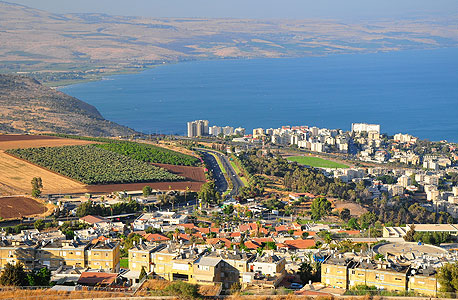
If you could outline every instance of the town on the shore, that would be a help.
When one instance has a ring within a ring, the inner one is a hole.
[[[353,123],[350,131],[304,126],[285,126],[273,129],[255,128],[250,134],[243,128],[211,126],[206,119],[187,122],[187,137],[175,137],[172,142],[196,152],[205,151],[214,163],[203,158],[208,178],[200,191],[143,188],[143,190],[113,192],[108,194],[48,195],[46,200],[57,207],[54,219],[22,219],[21,224],[0,228],[0,269],[21,262],[25,270],[49,269],[54,288],[63,290],[96,289],[138,291],[150,280],[178,281],[216,288],[216,295],[236,293],[255,294],[271,294],[275,291],[304,295],[349,294],[354,295],[371,293],[436,297],[453,290],[444,273],[451,274],[458,258],[458,145],[446,141],[430,142],[402,133],[391,136],[381,133],[380,124]],[[339,163],[346,166],[315,166],[292,158],[311,158]],[[227,192],[217,192],[220,181],[226,184]],[[136,207],[132,210],[116,210],[120,205]],[[230,192],[240,180],[241,186],[234,192]]]

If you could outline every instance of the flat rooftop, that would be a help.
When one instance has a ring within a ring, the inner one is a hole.
[[[383,255],[389,254],[390,255],[401,256],[399,255],[408,256],[414,255],[417,257],[424,255],[434,256],[438,257],[448,253],[446,250],[435,246],[422,244],[421,246],[416,243],[389,243],[374,247],[374,251]]]

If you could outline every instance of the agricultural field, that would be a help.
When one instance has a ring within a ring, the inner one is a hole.
[[[0,135],[0,150],[14,149],[23,148],[48,147],[60,146],[73,145],[83,145],[95,143],[93,141],[73,139],[62,138],[54,136],[36,135]]]
[[[152,163],[159,163],[175,165],[196,166],[200,163],[200,160],[194,157],[174,151],[148,144],[129,142],[112,142],[114,143],[99,144],[97,147],[117,153],[134,159],[140,161]]]
[[[171,173],[184,177],[186,180],[200,182],[206,182],[206,177],[204,171],[202,167],[180,166],[164,164],[158,164],[156,163],[152,165],[165,169]]]
[[[292,156],[287,158],[288,161],[294,161],[299,163],[300,164],[318,168],[349,168],[349,166],[344,164],[324,159],[318,157],[308,156]]]
[[[109,143],[132,144],[151,155],[150,160],[172,162],[171,159],[175,158],[175,164],[194,164],[199,165],[199,158],[176,152],[176,149],[167,149],[142,143],[122,142],[109,139],[91,138],[79,136],[71,136],[13,135],[0,135],[0,196],[31,194],[31,181],[33,177],[41,177],[43,181],[43,194],[80,193],[107,193],[123,190],[141,190],[145,185],[149,185],[154,189],[165,190],[169,189],[198,191],[205,181],[205,175],[202,167],[154,163],[138,161],[133,157],[128,157],[114,151],[110,151],[87,144],[101,144]],[[61,149],[69,149],[62,146],[74,146],[75,152],[71,155]],[[148,161],[148,159],[140,156],[136,158]],[[89,150],[96,153],[87,154]],[[7,154],[2,150],[9,149]],[[103,171],[101,176],[100,167]],[[39,148],[34,150],[29,148]],[[114,163],[109,161],[114,159]]]
[[[22,197],[0,197],[0,218],[5,219],[18,218],[27,216],[38,215],[46,213],[48,209],[44,204],[36,200],[30,198]]]
[[[63,193],[61,192],[81,193],[85,193],[84,184],[60,175],[45,169],[9,155],[2,151],[0,151],[0,195],[6,195],[31,194],[31,181],[33,177],[41,177],[43,181],[43,193],[46,194]]]
[[[151,182],[177,181],[184,180],[184,178],[148,163],[136,160],[130,157],[97,147],[94,145],[87,145],[83,146],[68,146],[39,148],[17,149],[8,150],[7,153],[70,178],[89,185],[104,184]]]

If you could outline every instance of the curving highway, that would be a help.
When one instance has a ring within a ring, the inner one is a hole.
[[[227,156],[219,152],[211,150],[199,148],[198,150],[203,153],[207,162],[212,169],[213,170],[213,174],[218,190],[223,192],[227,190],[227,182],[221,170],[214,157],[208,153],[216,155],[220,160],[222,165],[226,171],[228,176],[232,183],[233,187],[231,191],[228,195],[228,197],[232,197],[237,195],[239,191],[244,185],[238,174],[236,172],[232,167]]]

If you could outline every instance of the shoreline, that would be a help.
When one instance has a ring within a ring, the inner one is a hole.
[[[376,51],[351,52],[337,53],[330,53],[319,55],[308,54],[291,56],[267,57],[259,57],[255,56],[251,57],[211,57],[174,61],[164,61],[160,63],[145,66],[135,69],[127,67],[128,68],[121,68],[117,71],[101,73],[95,75],[91,78],[70,79],[66,80],[52,81],[41,83],[46,86],[55,89],[82,83],[95,82],[102,80],[104,78],[119,75],[137,74],[156,68],[160,66],[177,64],[190,62],[194,62],[234,60],[248,60],[293,59],[304,58],[309,57],[309,58],[332,57],[339,56],[362,55],[387,54],[410,51],[431,51],[443,49],[449,49],[458,48],[458,47],[439,47],[435,48],[409,49],[400,49],[385,51],[380,50]],[[26,75],[36,72],[43,72],[41,71],[29,71]],[[62,71],[63,74],[72,72],[70,71]]]

